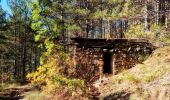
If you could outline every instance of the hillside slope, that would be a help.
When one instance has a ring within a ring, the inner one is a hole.
[[[99,92],[101,93],[100,98],[106,100],[118,100],[116,99],[131,100],[169,100],[170,98],[170,52],[170,46],[165,46],[167,47],[160,48],[154,51],[152,55],[145,61],[144,60],[143,64],[139,64],[134,67],[119,74],[111,77],[104,81],[99,87]]]

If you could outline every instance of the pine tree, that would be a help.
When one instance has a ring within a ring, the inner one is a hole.
[[[10,41],[13,43],[10,47],[15,49],[12,51],[11,52],[13,53],[14,67],[14,75],[17,80],[25,81],[25,77],[28,72],[31,71],[35,70],[38,65],[39,54],[38,54],[39,52],[37,43],[35,43],[34,38],[35,31],[33,29],[32,31],[31,25],[32,21],[30,17],[31,11],[29,4],[32,3],[28,0],[19,0],[11,1],[9,0],[9,6],[10,6],[12,11],[12,15],[10,17],[8,22],[10,27],[9,31],[12,37]]]

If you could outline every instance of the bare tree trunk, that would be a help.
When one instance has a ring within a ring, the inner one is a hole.
[[[16,40],[16,27],[14,27],[14,51],[15,49],[14,58],[14,76],[16,80],[17,76],[17,72],[18,74],[17,65],[17,56],[16,51],[17,53]]]
[[[34,71],[36,71],[37,63],[37,55],[38,57],[37,53],[37,49],[35,44],[34,46],[34,51],[35,49],[34,54],[35,52],[34,57]]]
[[[22,70],[22,80],[25,81],[26,69],[26,45],[25,47],[26,43],[24,43],[23,52],[22,67],[23,67]]]
[[[100,24],[99,31],[100,29],[101,38],[103,38],[103,28],[102,30],[103,26],[103,21],[104,20],[100,19]]]
[[[144,6],[145,11],[144,9],[145,16],[143,17],[145,17],[145,21],[144,26],[145,31],[148,31],[148,12],[147,3],[145,3],[145,8]]]
[[[159,2],[157,2],[156,5],[156,16],[155,21],[157,26],[159,23]]]
[[[165,18],[165,28],[168,28],[168,15],[166,13]]]
[[[89,36],[89,19],[86,19],[86,38],[90,37]]]
[[[33,59],[33,43],[30,43],[30,55],[29,53],[30,57],[29,62],[29,68],[30,66],[29,71],[32,72],[33,70],[33,64],[32,59],[33,61],[32,57]]]
[[[4,68],[1,68],[1,86],[3,86],[3,70],[2,69]],[[2,61],[3,57],[2,56],[2,52],[0,55],[0,67],[2,67]]]
[[[170,14],[166,13],[166,12],[168,9],[168,1],[165,1],[165,24],[165,28],[168,28],[168,15]]]
[[[101,17],[99,21],[100,21],[100,28],[99,26],[100,30],[101,38],[103,38],[103,19]],[[101,7],[100,8],[101,12],[103,10],[103,6],[102,8],[103,4],[103,0],[101,0],[100,3]]]

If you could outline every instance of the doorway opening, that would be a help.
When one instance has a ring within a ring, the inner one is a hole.
[[[112,53],[108,52],[105,52],[103,55],[103,64],[104,62],[103,67],[103,74],[112,74],[113,73],[112,68],[112,61],[113,57],[112,59]]]

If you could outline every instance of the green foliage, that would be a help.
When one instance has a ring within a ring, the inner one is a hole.
[[[63,15],[69,13],[73,13],[73,4],[74,0],[72,1],[61,1],[63,2],[57,1],[35,1],[31,4],[32,12],[31,16],[32,18],[32,28],[36,31],[35,40],[38,41],[43,41],[47,38],[53,39],[54,38],[62,37],[63,31],[67,29],[71,32],[71,30],[75,28],[76,25],[72,22],[74,22],[73,18],[71,14],[69,15]],[[78,9],[74,11],[75,13],[78,12],[78,13],[83,12],[85,11],[79,10]]]
[[[140,80],[132,74],[128,73],[128,75],[127,73],[124,80],[130,81],[136,83],[140,82]]]
[[[136,26],[131,26],[127,32],[125,33],[125,37],[128,38],[143,38],[145,35],[147,38],[146,33],[148,32],[144,32],[144,28],[143,30],[142,25],[134,25]]]
[[[3,10],[1,6],[0,7],[0,30],[1,28],[0,33],[0,51],[4,51],[3,52],[7,50],[7,47],[8,43],[6,42],[7,38],[8,36],[9,38],[9,34],[7,32],[7,27],[6,26],[7,22],[5,21],[7,21],[6,16],[7,15],[5,11]]]
[[[89,14],[90,11],[86,9],[77,8],[75,11],[75,13],[82,15],[82,16],[85,15]]]
[[[121,0],[108,0],[108,3],[110,6],[114,4],[114,5],[111,10],[111,13],[107,14],[107,17],[109,15],[111,20],[115,21],[115,20],[127,18],[130,18],[134,15],[141,12],[141,11],[138,7],[138,9],[135,8],[137,7],[133,5],[133,2],[135,1],[131,0],[125,0],[127,1]]]
[[[138,25],[130,26],[130,27],[126,33],[125,32],[125,37],[128,38],[143,38],[153,41],[162,41],[166,42],[164,41],[169,41],[169,39],[170,39],[168,35],[166,35],[170,32],[165,31],[164,27],[159,25],[151,24],[150,27],[151,28],[147,31],[146,32],[143,28],[143,25]]]
[[[102,18],[104,20],[109,19],[109,17],[107,13],[107,10],[102,10],[104,11],[98,10],[94,13],[93,12],[93,17],[91,18],[96,19],[101,19]]]
[[[58,89],[65,88],[67,88],[71,90],[77,90],[75,89],[79,88],[83,89],[84,85],[84,82],[82,80],[78,79],[70,79],[65,77],[63,72],[64,70],[64,66],[72,66],[73,62],[72,61],[67,54],[62,51],[62,46],[58,45],[56,45],[48,39],[46,39],[44,43],[46,48],[46,52],[43,53],[41,59],[41,66],[39,66],[36,72],[31,73],[27,75],[27,78],[32,82],[30,83],[35,84],[41,86],[43,86],[42,87],[44,91],[45,92],[49,93]]]
[[[84,83],[82,80],[78,79],[72,79],[67,76],[66,77],[64,73],[67,71],[66,68],[68,67],[72,67],[73,61],[69,56],[69,54],[64,53],[64,47],[59,44],[54,44],[53,39],[55,38],[59,38],[62,36],[63,32],[66,28],[71,32],[78,27],[74,24],[72,24],[72,18],[70,17],[68,18],[62,14],[68,12],[69,10],[71,14],[72,10],[72,6],[71,5],[73,1],[71,2],[63,1],[63,3],[56,1],[48,2],[50,1],[41,1],[37,2],[33,2],[31,5],[32,10],[32,14],[31,16],[33,21],[32,26],[33,29],[37,32],[35,35],[35,39],[36,41],[40,41],[43,43],[39,46],[44,49],[44,51],[41,56],[40,61],[40,65],[37,70],[36,72],[28,74],[27,77],[31,82],[33,84],[35,84],[41,86],[43,90],[43,92],[48,93],[55,92],[60,89],[66,89],[69,91],[76,91],[77,89],[78,88],[83,89],[84,87]],[[82,14],[86,13],[85,11],[78,9],[74,12],[78,13],[82,13]],[[70,68],[69,70],[73,70],[75,68]],[[64,24],[61,23],[65,22],[64,23]]]
[[[59,85],[59,87],[63,86],[63,85],[68,87],[69,89],[74,90],[78,87],[83,88],[85,84],[83,83],[85,82],[79,79],[69,79],[64,77],[58,76],[54,76],[54,79],[58,87]]]
[[[48,61],[37,69],[37,71],[33,73],[27,75],[27,78],[34,84],[42,86],[43,91],[47,93],[50,93],[62,88],[69,88],[67,89],[75,91],[78,87],[79,88],[83,89],[84,87],[84,82],[82,80],[76,79],[71,79],[67,78],[64,76],[60,74],[60,72],[62,69],[62,68],[58,66],[60,66],[59,62],[61,62],[58,58],[48,57]],[[55,56],[60,56],[58,55],[52,55]]]
[[[153,41],[158,41],[168,43],[170,43],[170,39],[169,30],[167,30],[164,26],[158,25],[151,25],[150,31],[152,31],[155,35],[155,40]]]

